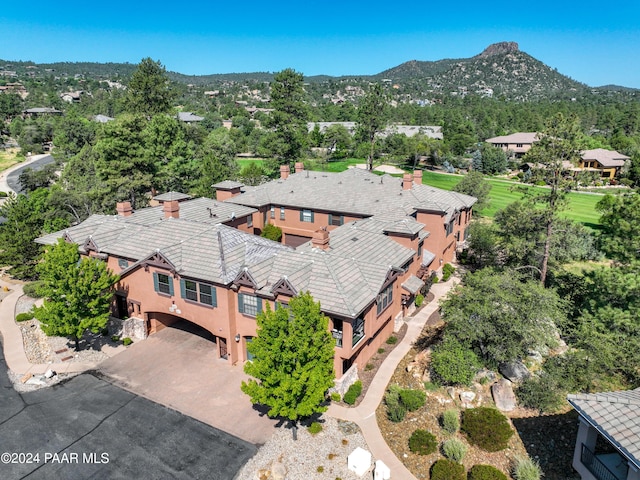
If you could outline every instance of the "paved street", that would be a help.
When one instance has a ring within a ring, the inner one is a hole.
[[[102,380],[91,374],[81,374],[62,384],[21,395],[12,388],[2,350],[0,348],[0,454],[7,453],[39,454],[37,461],[35,457],[15,457],[16,463],[8,463],[6,454],[1,457],[0,478],[4,480],[23,479],[83,479],[87,478],[213,479],[231,480],[244,463],[255,454],[257,447],[238,438]]]

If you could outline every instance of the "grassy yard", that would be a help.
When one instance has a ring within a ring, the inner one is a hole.
[[[23,157],[17,158],[17,154],[19,151],[19,149],[15,148],[4,150],[0,150],[0,171],[3,171],[9,168],[15,164],[23,160]]]
[[[582,223],[591,228],[598,228],[600,214],[595,209],[596,203],[601,199],[602,195],[572,192],[568,196],[568,208],[563,212],[563,216]],[[522,193],[514,188],[524,184],[493,178],[486,178],[492,186],[490,194],[490,206],[479,212],[483,216],[492,218],[496,212],[511,203],[522,198]],[[450,190],[461,180],[462,176],[445,174],[428,171],[423,171],[423,183],[447,190]],[[542,192],[542,187],[529,187]]]

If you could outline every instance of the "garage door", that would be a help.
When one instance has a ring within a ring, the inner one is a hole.
[[[311,237],[302,236],[289,234],[286,234],[284,243],[289,246],[296,247],[302,245],[302,244],[310,241]]]

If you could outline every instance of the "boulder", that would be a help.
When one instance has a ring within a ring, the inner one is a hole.
[[[501,380],[493,384],[491,388],[492,395],[496,406],[499,410],[507,412],[516,408],[517,404],[511,381],[502,378]]]
[[[530,377],[531,375],[529,371],[525,365],[521,361],[517,360],[516,361],[507,363],[503,363],[499,365],[499,372],[507,379],[514,383],[519,383],[524,380]]]
[[[470,408],[471,403],[473,402],[476,397],[476,393],[469,391],[462,391],[459,396],[461,401],[466,408]]]
[[[271,465],[271,478],[274,480],[286,480],[287,470],[283,463],[276,461]]]

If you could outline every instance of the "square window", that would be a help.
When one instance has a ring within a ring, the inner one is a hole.
[[[306,210],[302,210],[302,221],[305,222],[313,222],[313,214],[311,210],[310,210],[304,209]]]

